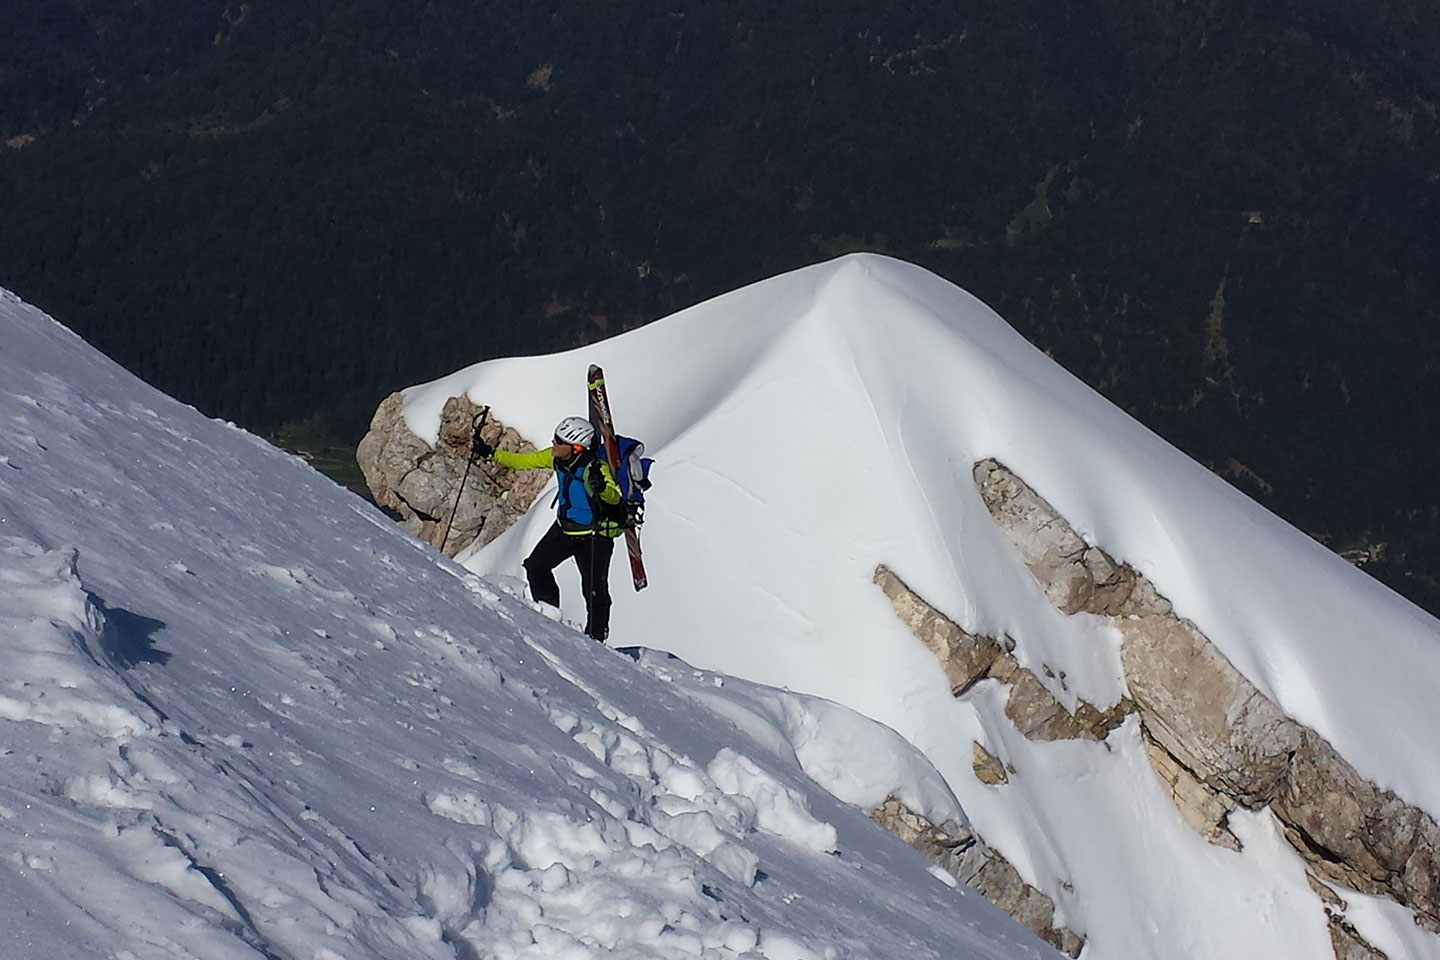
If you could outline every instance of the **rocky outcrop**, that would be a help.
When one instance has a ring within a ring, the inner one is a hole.
[[[1210,823],[1214,809],[1207,796],[1226,806],[1269,807],[1281,822],[1290,841],[1320,876],[1364,892],[1389,896],[1415,910],[1425,925],[1440,929],[1440,828],[1431,816],[1364,779],[1322,736],[1289,718],[1235,669],[1192,623],[1172,617],[1136,617],[1116,623],[1123,635],[1122,658],[1126,682],[1140,713],[1145,733],[1162,750],[1150,752],[1157,771],[1170,784],[1168,761],[1208,789],[1176,797],[1183,816],[1206,837],[1215,840],[1224,820]]]
[[[870,814],[874,820],[921,852],[961,882],[974,889],[1023,925],[1069,957],[1078,957],[1084,945],[1084,938],[1065,928],[1054,925],[1054,901],[1040,890],[1024,882],[1017,870],[997,851],[985,844],[973,831],[954,823],[937,826],[892,797]]]
[[[1306,855],[1321,876],[1365,892],[1390,896],[1416,910],[1425,926],[1440,933],[1440,827],[1431,816],[1362,778],[1325,739],[1305,728],[1281,792],[1271,806],[1284,825],[1291,842]]]
[[[961,696],[982,680],[989,679],[1007,686],[1006,715],[1027,738],[1038,740],[1075,739],[1103,740],[1130,708],[1128,700],[1105,712],[1081,700],[1072,714],[1028,668],[1022,667],[1010,652],[1014,642],[968,632],[928,604],[883,564],[875,570],[873,579],[889,599],[896,614],[939,660],[955,695]],[[1054,902],[1047,894],[1024,882],[1011,863],[971,830],[951,825],[945,829],[937,828],[893,798],[871,816],[1052,945],[1073,958],[1079,955],[1085,939],[1054,923]],[[998,787],[1008,783],[1011,771],[1002,760],[977,742],[972,742],[973,770],[979,782]]]
[[[1332,948],[1336,960],[1390,960],[1385,953],[1366,941],[1343,915],[1349,906],[1335,891],[1311,874],[1307,874],[1307,880],[1310,886],[1320,897],[1324,905]]]
[[[979,743],[972,741],[972,770],[979,781],[987,785],[996,785],[1007,783],[1009,778],[1009,771],[1002,761],[991,753]]]
[[[1130,702],[1123,700],[1103,711],[1083,699],[1078,700],[1072,712],[1057,698],[1032,670],[1022,667],[1012,654],[1006,653],[992,665],[988,675],[1009,686],[1005,708],[1006,715],[1028,739],[1039,741],[1070,739],[1104,740],[1114,728],[1120,725],[1131,708]]]
[[[1370,945],[1353,927],[1337,914],[1331,914],[1328,919],[1331,929],[1331,947],[1335,952],[1335,960],[1390,960],[1383,951]]]
[[[480,408],[465,396],[449,398],[444,407],[438,440],[434,448],[410,431],[402,416],[403,396],[396,392],[380,404],[357,450],[357,459],[376,503],[398,514],[403,528],[451,556],[478,538],[482,544],[499,535],[524,513],[550,478],[544,471],[506,471],[487,463],[469,461],[469,442]],[[481,434],[491,444],[513,450],[535,449],[512,430],[491,417],[487,418]]]
[[[1008,687],[1005,713],[1026,737],[1033,740],[1083,739],[1102,740],[1121,722],[1131,706],[1126,700],[1105,711],[1080,699],[1074,712],[1067,709],[1031,669],[1021,666],[1011,652],[1014,644],[1008,637],[1000,640],[968,632],[933,608],[883,564],[875,570],[873,579],[890,601],[894,612],[940,661],[955,695],[961,695],[981,679],[994,679]]]
[[[1126,684],[1139,709],[1148,735],[1211,788],[1251,808],[1263,806],[1279,794],[1293,755],[1300,743],[1302,727],[1281,714],[1189,621],[1151,615],[1122,619],[1116,623],[1122,634],[1121,660]]]
[[[1330,937],[1336,960],[1390,960],[1386,954],[1363,939],[1355,928],[1340,915],[1330,912],[1327,917]]]
[[[1207,841],[1237,852],[1241,849],[1241,844],[1228,827],[1228,817],[1235,804],[1233,800],[1209,787],[1145,731],[1144,742],[1151,765],[1168,790],[1172,801],[1187,824]]]
[[[1241,845],[1227,825],[1234,807],[1269,808],[1312,871],[1311,886],[1324,891],[1333,947],[1338,960],[1373,960],[1384,957],[1343,918],[1344,904],[1320,879],[1395,900],[1413,910],[1418,924],[1440,932],[1440,828],[1433,817],[1364,779],[1321,735],[1288,717],[1243,676],[1193,623],[1175,615],[1172,606],[1143,575],[1084,541],[1044,499],[999,462],[988,460],[976,465],[973,476],[990,513],[1053,604],[1066,613],[1084,612],[1111,618],[1122,637],[1121,663],[1129,696],[1105,712],[1083,701],[1068,711],[1034,672],[1018,664],[1012,639],[973,635],[941,614],[883,565],[874,576],[898,616],[937,658],[957,697],[989,678],[1008,686],[1005,714],[1029,739],[1103,738],[1131,712],[1138,714],[1148,757],[1186,823],[1211,842],[1237,851]],[[910,842],[1016,916],[1036,909],[1041,892],[1028,893],[992,856],[976,867],[983,840],[951,847],[922,830]],[[1013,771],[978,743],[973,745],[975,776],[982,782],[1001,790]],[[1034,919],[1021,921],[1039,933],[1050,921]]]
[[[1101,550],[1087,544],[1050,505],[1010,471],[991,458],[975,465],[972,476],[988,509],[1000,529],[1017,551],[1052,603],[1064,613],[1089,612],[1107,616],[1168,615],[1171,611],[1170,603],[1156,593],[1152,585],[1127,565],[1118,564]]]
[[[974,477],[990,513],[1057,607],[1069,613],[1082,611],[1111,616],[1122,635],[1121,661],[1128,689],[1149,744],[1149,756],[1186,820],[1213,843],[1234,843],[1223,822],[1232,806],[1269,807],[1283,825],[1288,838],[1319,876],[1366,892],[1389,896],[1415,911],[1417,922],[1440,932],[1440,828],[1433,817],[1364,779],[1321,735],[1286,716],[1230,663],[1193,623],[1180,618],[1146,578],[1080,539],[1063,517],[1003,465],[988,459],[975,467]]]
[[[892,571],[882,565],[876,568],[873,579],[889,600],[897,616],[930,651],[941,664],[950,683],[952,693],[958,696],[983,677],[987,676],[991,667],[1014,643],[1004,643],[985,636],[970,633],[937,611],[906,586]]]

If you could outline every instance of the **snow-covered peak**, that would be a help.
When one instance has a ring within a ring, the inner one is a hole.
[[[1084,756],[1116,745],[1013,746],[1060,778],[998,793],[975,782],[969,742],[997,744],[1006,737],[1002,700],[955,701],[937,663],[901,624],[871,580],[883,563],[938,609],[970,631],[1015,641],[1015,655],[1065,703],[1113,704],[1125,693],[1115,630],[1097,617],[1059,614],[991,519],[970,475],[975,462],[994,457],[1022,477],[1086,538],[1142,573],[1265,695],[1290,717],[1323,735],[1366,777],[1434,815],[1440,808],[1440,768],[1431,733],[1440,723],[1440,624],[1213,476],[1035,350],[977,299],[923,269],[884,257],[857,255],[810,267],[733,292],[603,343],[559,355],[487,362],[406,392],[406,418],[418,435],[434,436],[443,399],[466,391],[528,437],[543,441],[559,417],[583,411],[585,367],[603,364],[618,429],[643,438],[657,460],[644,533],[650,588],[633,595],[615,565],[614,641],[670,650],[693,664],[836,700],[895,728],[932,760],[985,834],[1056,900],[1074,928],[1089,931],[1095,956],[1163,955],[1181,928],[1199,956],[1297,956],[1326,937],[1323,907],[1256,824],[1243,858],[1202,871],[1155,799],[1137,733],[1119,757]],[[465,563],[481,574],[511,578],[550,519],[543,494],[527,518]],[[1228,896],[1287,904],[1284,920],[1214,926],[1208,885],[1229,888]],[[1142,919],[1161,912],[1175,917],[1162,934]],[[1164,870],[1136,891],[1125,875]],[[1157,835],[1130,827],[1136,817],[1157,818]],[[580,617],[573,580],[566,615]]]
[[[543,440],[560,417],[584,409],[583,371],[591,361],[605,366],[618,428],[643,438],[658,461],[645,536],[654,589],[615,606],[616,631],[625,641],[665,647],[695,663],[826,694],[916,734],[909,705],[896,702],[892,662],[915,651],[869,581],[881,562],[967,629],[1015,638],[1030,662],[1069,667],[1066,647],[1087,642],[1065,618],[1031,602],[1040,591],[993,525],[970,478],[972,464],[993,456],[1021,475],[1087,538],[1142,572],[1253,681],[1292,716],[1320,731],[1374,779],[1432,810],[1440,810],[1440,765],[1415,765],[1440,717],[1432,691],[1440,684],[1440,623],[1213,476],[1034,349],[979,300],[921,268],[877,255],[853,255],[757,283],[592,347],[552,356],[488,362],[407,392],[406,418],[419,435],[434,437],[444,398],[465,391],[528,436]],[[471,569],[514,573],[533,528],[472,560]],[[1081,664],[1072,674],[1093,703],[1114,702],[1119,682]],[[1373,722],[1375,690],[1385,690],[1391,723],[1381,732]],[[813,670],[820,655],[850,665]],[[908,661],[897,670],[915,684]],[[544,524],[543,496],[533,515]]]

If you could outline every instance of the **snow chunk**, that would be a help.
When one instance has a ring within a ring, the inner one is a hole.
[[[834,826],[819,821],[810,815],[807,802],[803,795],[785,786],[749,758],[729,748],[723,748],[707,768],[710,777],[726,795],[753,809],[754,822],[759,829],[818,852],[834,852],[837,848],[837,835]]]

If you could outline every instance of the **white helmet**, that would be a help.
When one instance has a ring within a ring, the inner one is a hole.
[[[572,416],[564,419],[555,427],[554,436],[557,441],[578,446],[588,447],[594,439],[595,431],[594,427],[590,421],[584,418]]]

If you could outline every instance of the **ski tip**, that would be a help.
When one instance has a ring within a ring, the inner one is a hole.
[[[595,364],[590,364],[588,371],[588,375],[593,378],[594,377],[603,375],[601,368]]]

